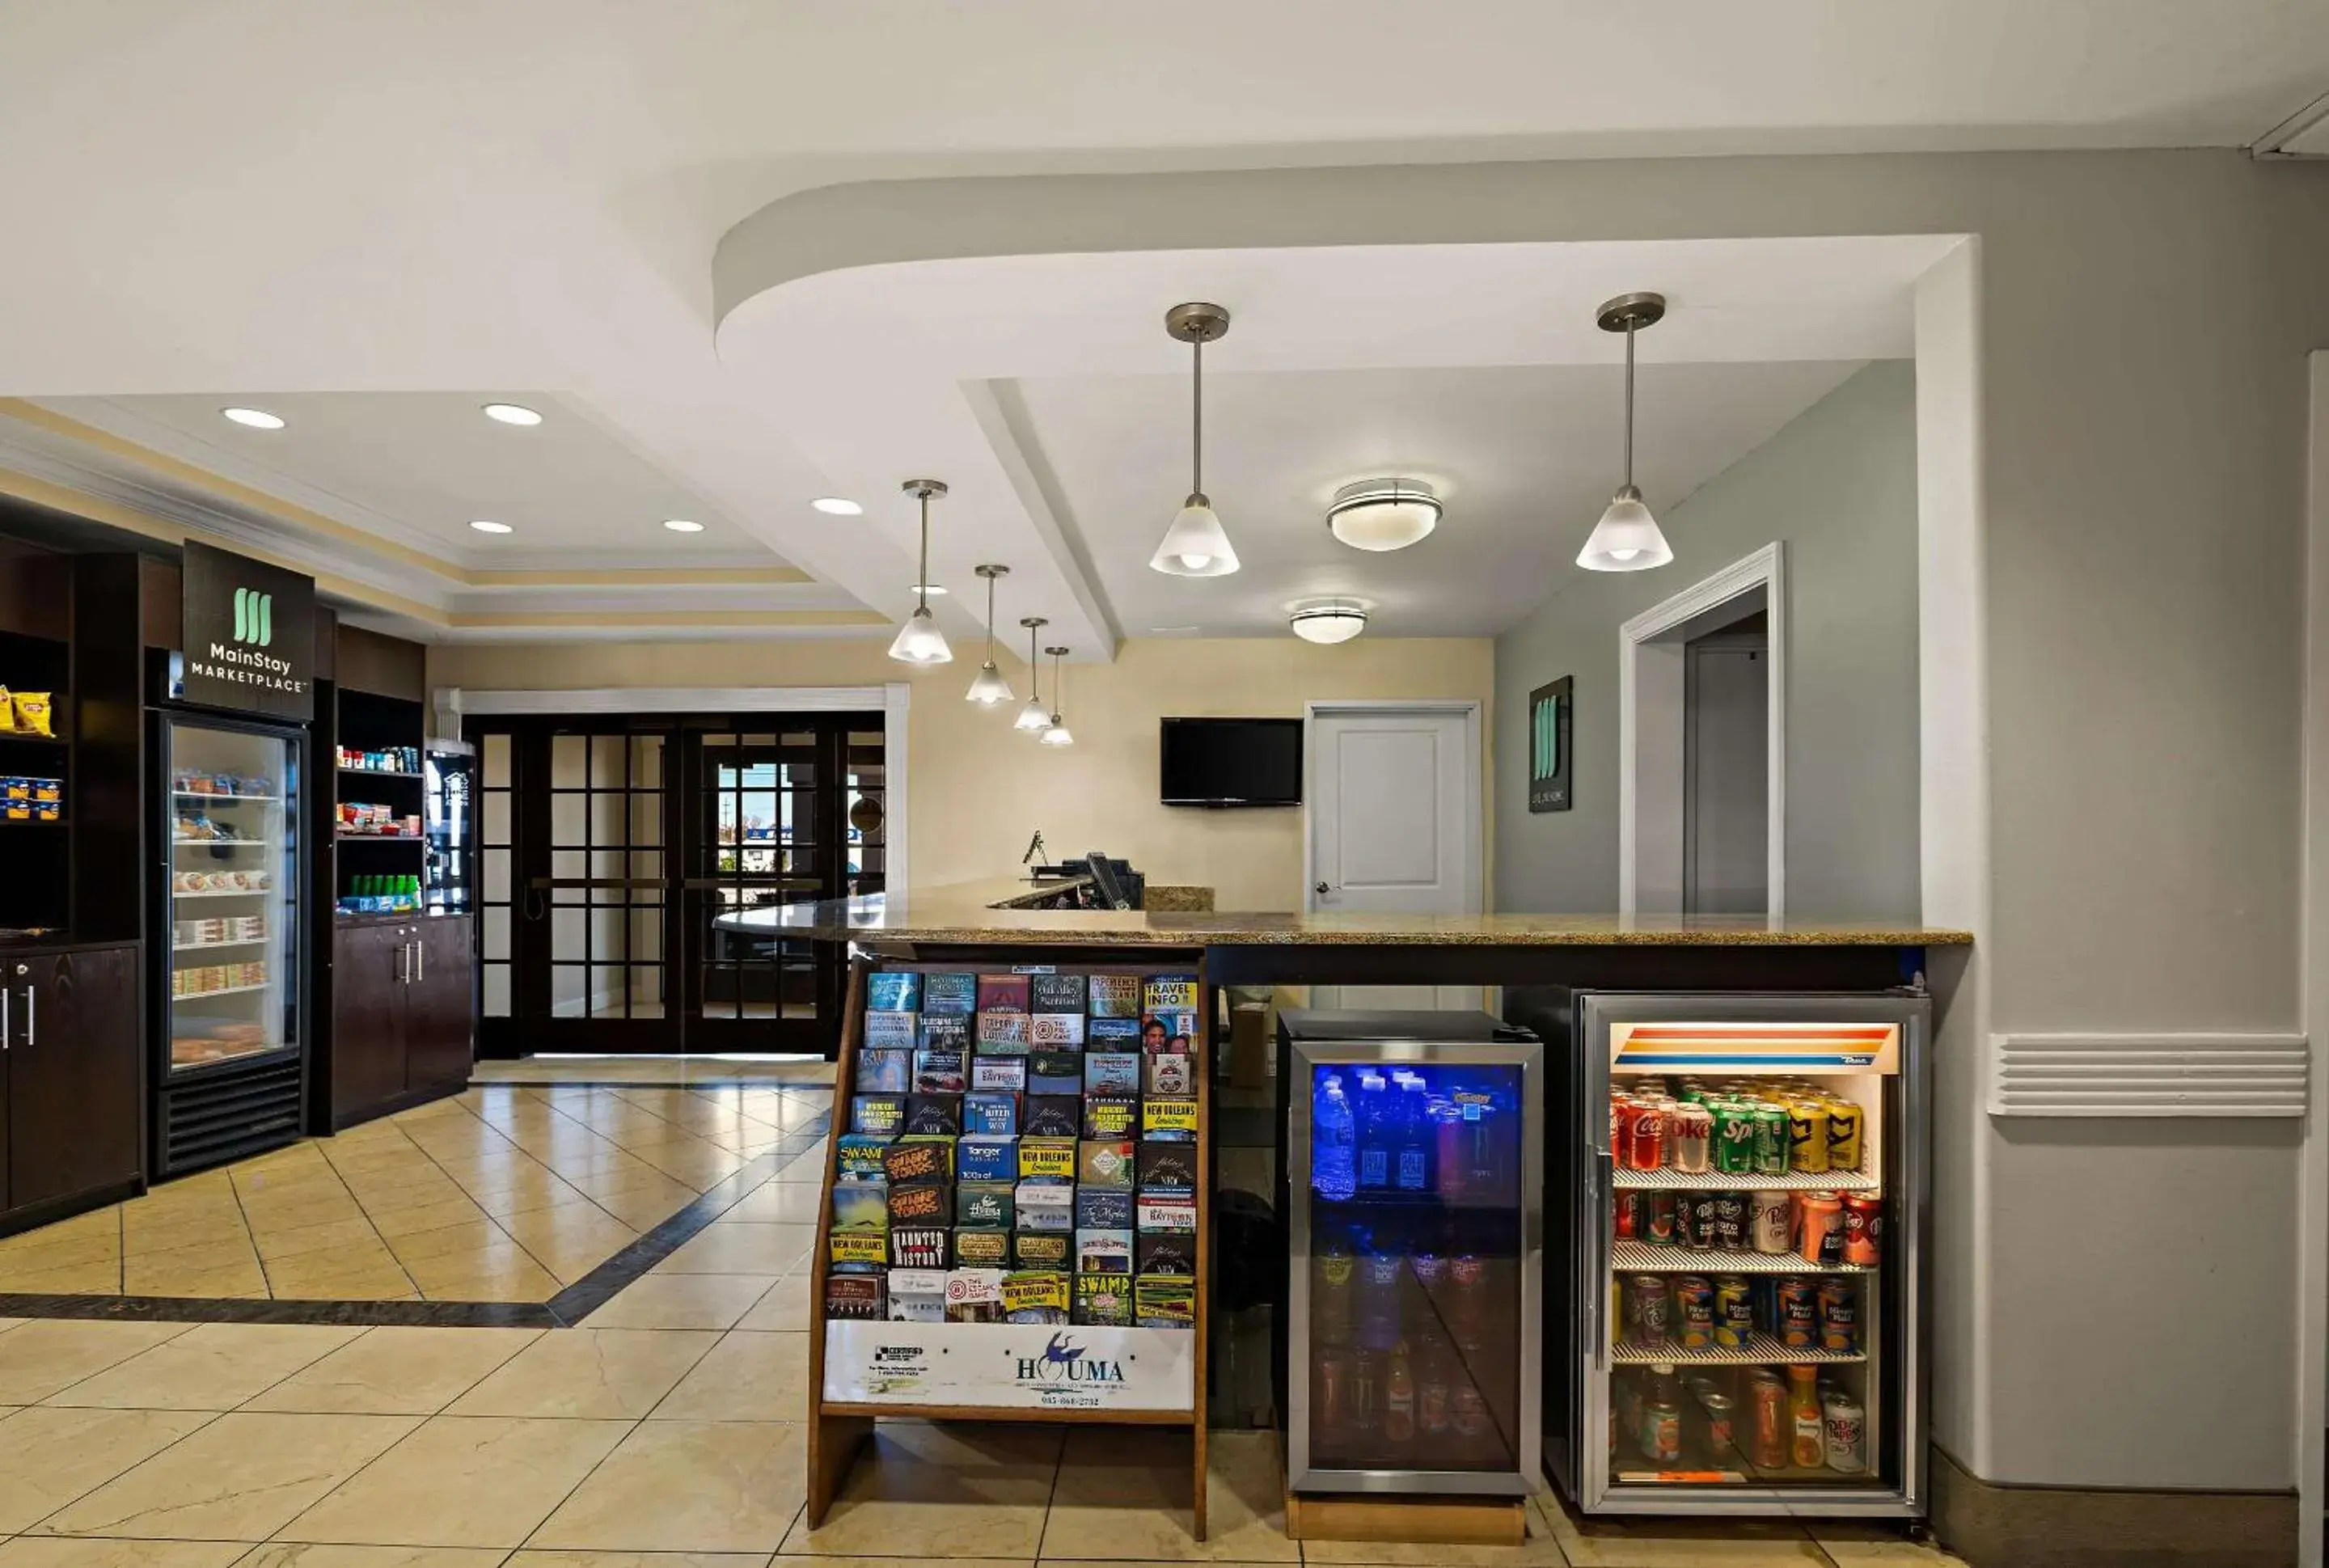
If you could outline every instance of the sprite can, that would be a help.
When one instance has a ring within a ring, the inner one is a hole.
[[[1753,1175],[1756,1169],[1757,1130],[1752,1110],[1743,1101],[1726,1100],[1708,1101],[1714,1116],[1713,1160],[1715,1171],[1727,1175]]]
[[[1753,1165],[1755,1173],[1763,1176],[1785,1176],[1789,1169],[1789,1117],[1786,1109],[1759,1101],[1752,1110],[1754,1129]]]

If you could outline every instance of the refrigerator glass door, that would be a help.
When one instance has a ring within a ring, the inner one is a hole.
[[[298,894],[297,840],[299,815],[297,741],[280,733],[222,727],[173,715],[167,718],[168,793],[163,827],[168,854],[165,925],[169,943],[168,1065],[172,1074],[297,1049]]]
[[[425,844],[422,900],[429,910],[456,913],[467,912],[470,907],[474,827],[471,811],[475,756],[467,752],[430,751],[424,761]]]
[[[1925,1003],[1888,997],[1589,997],[1579,1015],[1590,1089],[1584,1106],[1591,1220],[1579,1230],[1589,1290],[1582,1446],[1589,1510],[1913,1513],[1921,1486],[1923,1436],[1917,1400],[1917,1256],[1925,1135],[1906,1092],[1920,1068]]]
[[[1533,1488],[1539,1462],[1538,1321],[1541,1260],[1542,1119],[1537,1093],[1541,1047],[1408,1042],[1299,1042],[1290,1141],[1295,1260],[1289,1362],[1293,1487],[1314,1491],[1524,1492]]]

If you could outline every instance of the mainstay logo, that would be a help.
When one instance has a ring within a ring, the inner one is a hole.
[[[230,644],[212,640],[208,647],[209,663],[194,662],[192,666],[196,672],[213,678],[295,694],[306,691],[306,683],[292,678],[292,666],[287,659],[250,650],[271,646],[273,594],[239,585],[232,594],[233,631]]]
[[[189,539],[183,547],[181,567],[181,662],[174,667],[171,696],[200,705],[235,709],[303,722],[312,717],[316,628],[313,579]]]
[[[239,586],[233,595],[234,640],[263,647],[270,646],[272,638],[272,595]]]

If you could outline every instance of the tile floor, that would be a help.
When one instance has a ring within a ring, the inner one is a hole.
[[[158,1187],[144,1196],[0,1242],[0,1292],[357,1300],[544,1301],[826,1110],[831,1069],[821,1063],[714,1063],[723,1070],[764,1069],[746,1083],[712,1083],[698,1062],[686,1082],[649,1082],[645,1066],[632,1066],[637,1082],[478,1083],[464,1095]],[[579,1078],[596,1064],[490,1063],[553,1080]],[[695,1256],[753,1259],[750,1240],[728,1236]],[[769,1206],[764,1217],[798,1223],[800,1209]]]

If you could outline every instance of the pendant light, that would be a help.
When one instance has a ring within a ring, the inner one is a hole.
[[[1193,479],[1191,490],[1149,563],[1152,570],[1176,576],[1208,577],[1235,573],[1240,564],[1227,534],[1203,491],[1202,469],[1202,354],[1204,344],[1224,336],[1230,323],[1229,312],[1217,305],[1186,302],[1169,310],[1164,322],[1169,335],[1193,347]]]
[[[1014,729],[1021,732],[1038,732],[1048,728],[1051,719],[1040,700],[1040,668],[1037,651],[1037,631],[1048,622],[1044,617],[1027,617],[1021,619],[1020,624],[1028,630],[1030,644],[1031,695],[1014,720]]]
[[[1577,565],[1590,571],[1618,572],[1647,570],[1671,562],[1674,554],[1634,482],[1635,337],[1636,330],[1656,324],[1665,313],[1666,300],[1661,294],[1644,292],[1619,296],[1604,303],[1597,313],[1597,323],[1603,330],[1626,335],[1625,481],[1577,557]]]
[[[1005,565],[980,564],[974,567],[975,574],[985,580],[988,588],[986,626],[985,657],[979,672],[966,694],[966,700],[991,709],[1011,700],[1014,694],[997,668],[994,655],[994,615],[995,583],[998,578],[1008,573],[1010,569]]]
[[[929,607],[929,543],[930,499],[946,496],[948,488],[943,482],[932,479],[911,479],[903,484],[904,493],[918,497],[920,514],[920,551],[917,578],[918,605],[891,644],[888,654],[894,659],[919,666],[929,666],[951,662],[951,651]]]
[[[1054,658],[1054,677],[1053,711],[1049,716],[1048,724],[1039,737],[1041,744],[1051,747],[1064,747],[1073,744],[1072,734],[1065,724],[1059,711],[1061,691],[1061,672],[1059,661],[1070,650],[1064,647],[1053,646],[1044,650]]]

